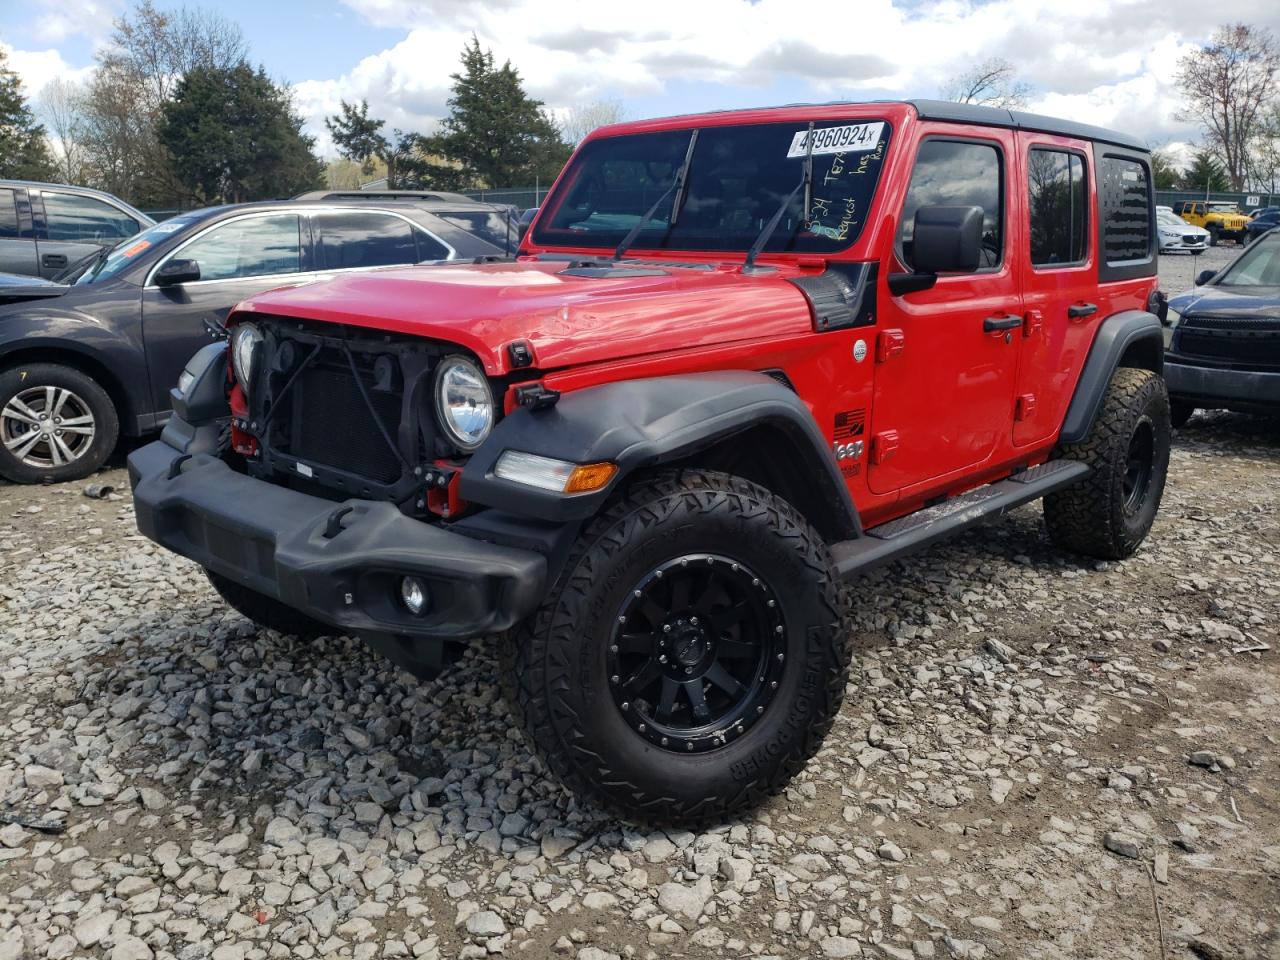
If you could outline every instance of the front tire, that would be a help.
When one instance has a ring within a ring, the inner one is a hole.
[[[792,506],[753,483],[726,474],[688,470],[666,472],[641,480],[590,523],[576,545],[557,584],[541,608],[506,640],[508,697],[542,759],[573,792],[590,797],[626,817],[669,824],[695,825],[731,817],[781,789],[819,748],[839,709],[849,665],[842,595],[825,543]]]
[[[1211,225],[1205,229],[1207,229],[1209,234],[1209,245],[1215,247],[1219,245],[1220,237],[1220,228],[1215,225]]]
[[[113,450],[119,435],[118,416],[110,397],[97,382],[76,368],[51,363],[17,365],[0,373],[0,476],[14,483],[53,483],[82,479],[99,469]]]
[[[340,632],[280,602],[205,568],[205,572],[211,584],[223,600],[235,610],[261,628],[270,629],[308,641],[327,635],[332,636]]]
[[[1106,560],[1120,560],[1132,555],[1148,534],[1158,510],[1166,479],[1171,443],[1170,404],[1163,378],[1151,371],[1120,367],[1115,373],[1089,436],[1082,442],[1061,447],[1058,455],[1065,459],[1083,461],[1093,467],[1091,474],[1078,484],[1044,498],[1044,516],[1051,540],[1067,550]]]

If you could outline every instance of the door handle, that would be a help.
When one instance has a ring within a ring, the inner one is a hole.
[[[42,257],[42,265],[47,268],[58,268],[67,266],[68,262],[67,256],[63,254],[44,254]]]
[[[1098,308],[1096,304],[1083,302],[1071,305],[1068,309],[1068,317],[1071,319],[1081,319],[1092,315],[1097,312]]]
[[[984,332],[1006,331],[1023,326],[1024,321],[1021,316],[1003,315],[1001,316],[993,316],[985,318],[983,322],[983,328]]]

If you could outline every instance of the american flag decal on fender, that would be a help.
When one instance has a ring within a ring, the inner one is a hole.
[[[863,435],[865,426],[865,409],[839,412],[835,415],[833,440],[839,442]]]

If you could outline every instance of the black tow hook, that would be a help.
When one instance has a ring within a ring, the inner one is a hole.
[[[342,519],[354,509],[348,505],[335,510],[327,519],[325,530],[323,535],[327,539],[333,539],[343,531]]]

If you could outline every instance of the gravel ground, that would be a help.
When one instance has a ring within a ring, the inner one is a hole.
[[[1186,958],[1280,958],[1280,776],[1276,761],[1280,699],[1280,428],[1275,421],[1201,413],[1176,439],[1168,493],[1150,541],[1124,564],[1082,562],[1051,549],[1034,506],[858,584],[854,669],[846,704],[825,748],[786,792],[747,819],[701,833],[651,831],[576,805],[529,752],[496,688],[493,644],[482,644],[438,680],[420,685],[353,641],[327,638],[309,646],[254,627],[222,606],[195,567],[138,537],[128,497],[86,498],[81,483],[41,488],[0,487],[0,818],[39,817],[41,825],[0,824],[0,957],[256,960],[267,957],[607,957]],[[119,466],[95,479],[126,487]]]

